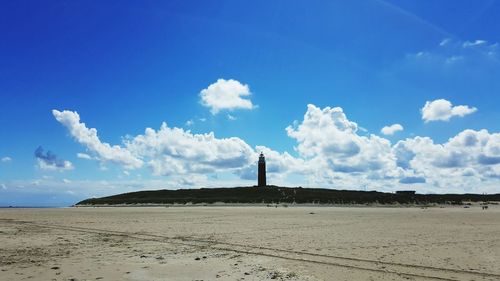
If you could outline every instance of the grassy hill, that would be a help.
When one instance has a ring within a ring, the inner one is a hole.
[[[126,193],[106,197],[87,199],[80,202],[75,205],[93,205],[140,204],[168,204],[205,203],[209,204],[217,202],[232,203],[308,203],[335,204],[367,204],[371,203],[388,204],[461,204],[465,202],[475,202],[500,201],[500,194],[485,195],[473,194],[400,194],[371,191],[361,191],[341,190],[295,187],[296,188],[275,186],[259,187],[213,188],[141,191]]]

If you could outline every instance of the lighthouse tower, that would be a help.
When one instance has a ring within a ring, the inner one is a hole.
[[[258,166],[258,186],[261,187],[265,187],[266,185],[266,166],[264,154],[261,152],[259,157]]]

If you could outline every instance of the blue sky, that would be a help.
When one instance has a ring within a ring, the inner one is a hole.
[[[493,1],[371,1],[208,1],[155,1],[143,2],[103,1],[1,2],[0,7],[0,110],[0,205],[66,205],[91,196],[99,196],[140,189],[246,185],[254,184],[255,152],[266,151],[270,183],[335,188],[385,190],[414,189],[420,192],[500,192],[500,113],[497,109],[500,103],[500,32],[500,3]]]

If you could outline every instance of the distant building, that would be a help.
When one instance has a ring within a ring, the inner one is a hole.
[[[264,154],[261,152],[258,163],[258,186],[260,187],[264,187],[267,185],[266,182],[266,166]]]
[[[400,191],[396,191],[396,194],[407,195],[415,195],[416,191],[412,190],[402,190]]]

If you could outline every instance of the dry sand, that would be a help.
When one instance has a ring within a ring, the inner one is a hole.
[[[470,208],[377,208],[301,207],[279,208],[257,207],[209,207],[89,208],[39,209],[0,209],[0,280],[500,280],[500,206],[494,206],[485,211],[476,205]]]

